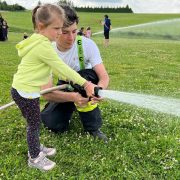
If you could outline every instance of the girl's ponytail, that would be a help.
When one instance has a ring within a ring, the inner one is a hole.
[[[34,29],[36,28],[36,21],[37,17],[36,19],[36,14],[37,10],[42,6],[39,6],[39,5],[35,7],[32,12],[32,21]]]
[[[37,27],[37,23],[41,22],[42,24],[43,22],[44,26],[47,26],[53,22],[53,18],[51,17],[57,17],[61,19],[63,22],[65,18],[64,11],[62,8],[52,4],[43,4],[45,5],[37,6],[35,7],[32,12],[32,22],[35,30]]]

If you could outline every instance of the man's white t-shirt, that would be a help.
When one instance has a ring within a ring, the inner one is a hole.
[[[85,69],[90,69],[97,65],[102,63],[102,58],[101,58],[99,50],[96,44],[90,39],[83,36],[82,37],[82,43],[84,58]],[[55,42],[53,42],[53,46],[55,50],[61,59],[68,65],[73,69],[76,71],[79,71],[80,69],[79,61],[78,57],[78,53],[77,42],[75,41],[73,45],[69,50],[65,52],[61,52],[57,47]]]

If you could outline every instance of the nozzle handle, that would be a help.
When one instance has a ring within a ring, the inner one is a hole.
[[[99,90],[102,90],[102,87],[100,87],[96,86],[94,89],[94,95],[97,97],[99,97]]]

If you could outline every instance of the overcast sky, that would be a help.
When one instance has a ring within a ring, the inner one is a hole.
[[[126,6],[127,4],[132,8],[133,12],[138,13],[180,13],[180,0],[73,0],[74,4],[78,6],[88,5],[91,6],[108,6],[112,7],[116,6]],[[13,4],[17,3],[23,6],[28,9],[31,9],[36,6],[39,0],[6,0],[7,3],[9,4]],[[43,3],[49,2],[51,3],[59,1],[57,0],[40,0]]]

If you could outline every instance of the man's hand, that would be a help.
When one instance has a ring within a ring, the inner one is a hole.
[[[103,100],[105,98],[99,97],[95,97],[94,95],[91,99],[91,104],[93,105]]]
[[[87,104],[89,100],[89,98],[85,98],[81,96],[82,95],[77,92],[75,92],[74,95],[74,102],[77,106],[81,107],[85,107]]]

